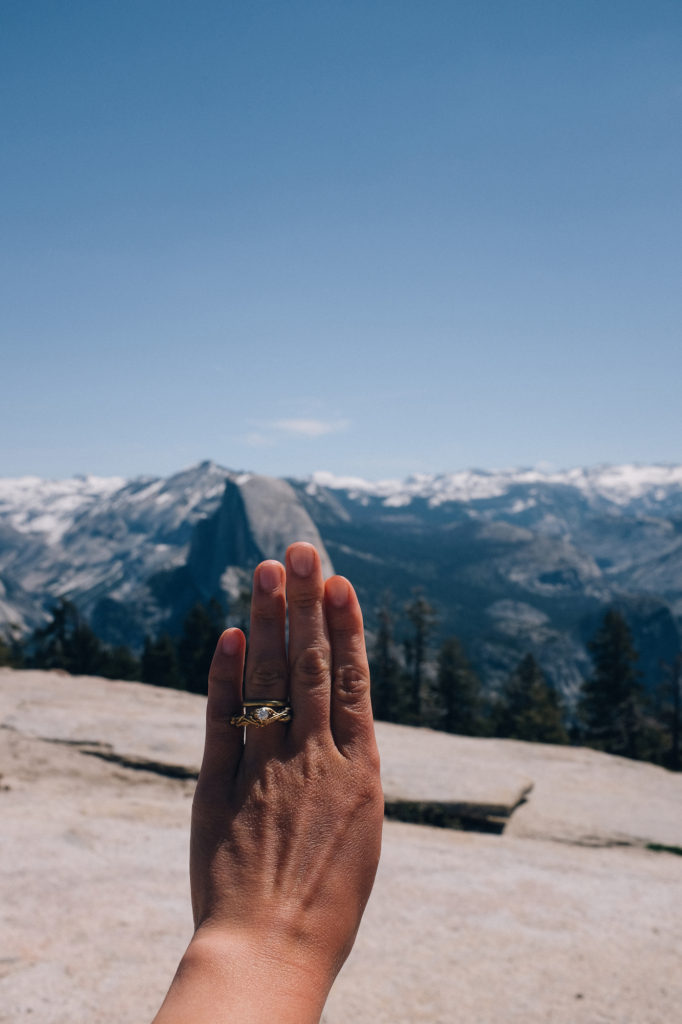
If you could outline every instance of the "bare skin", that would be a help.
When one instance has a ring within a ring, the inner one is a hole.
[[[360,607],[350,582],[339,576],[323,581],[319,558],[311,544],[296,543],[287,550],[286,568],[274,560],[261,563],[254,575],[249,654],[245,672],[245,637],[239,629],[227,630],[220,639],[210,668],[204,757],[193,805],[190,870],[195,932],[154,1024],[317,1024],[332,982],[350,951],[373,883],[380,852],[383,803],[369,692],[369,677]],[[288,699],[292,707],[292,723],[247,728],[245,745],[241,730],[226,723],[241,710],[242,699]],[[288,650],[285,635],[287,604],[289,619]]]

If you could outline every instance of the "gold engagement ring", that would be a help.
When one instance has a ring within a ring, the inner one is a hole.
[[[230,718],[230,725],[241,727],[253,725],[259,727],[263,727],[277,722],[282,723],[289,722],[292,716],[290,704],[284,701],[273,700],[269,701],[244,701],[241,714],[235,715]]]

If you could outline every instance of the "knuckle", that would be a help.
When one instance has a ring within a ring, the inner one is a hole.
[[[215,707],[207,709],[205,725],[207,738],[218,738],[223,734],[225,723],[234,714],[238,714],[240,710],[240,706],[234,710],[230,709],[230,714],[225,714]]]
[[[254,826],[254,832],[259,832],[259,820],[266,815],[271,810],[272,802],[269,792],[265,785],[261,782],[257,785],[252,785],[246,802],[247,812],[247,816],[251,818]]]
[[[319,589],[312,589],[306,590],[304,589],[291,594],[289,598],[289,605],[303,611],[311,610],[321,606],[322,602],[322,595]]]
[[[357,665],[351,664],[340,665],[335,671],[333,683],[335,696],[342,702],[352,704],[356,703],[369,695],[369,677],[367,672]]]
[[[353,652],[364,650],[364,636],[362,630],[360,630],[353,624],[347,625],[336,625],[333,630],[333,640],[335,645]]]
[[[366,757],[366,765],[369,773],[374,780],[383,801],[383,791],[381,785],[381,762],[378,748],[375,744],[373,749],[367,752]]]
[[[308,647],[301,651],[294,664],[294,674],[309,684],[328,684],[330,676],[329,656],[327,651],[319,647]]]
[[[374,772],[368,771],[364,771],[355,779],[354,792],[353,794],[355,803],[358,808],[366,808],[374,806],[380,806],[383,813],[384,795],[378,775]]]
[[[260,690],[268,692],[276,689],[280,690],[286,683],[286,673],[283,665],[279,662],[258,662],[248,673],[247,688],[252,686]]]
[[[272,604],[264,605],[254,603],[251,610],[251,614],[252,624],[256,624],[268,626],[279,621],[281,617],[279,609],[275,608]]]
[[[260,786],[263,793],[270,794],[274,794],[275,801],[278,795],[287,784],[287,774],[286,769],[278,760],[268,760],[261,767]]]
[[[228,701],[224,700],[208,700],[206,707],[205,725],[207,737],[214,737],[218,739],[224,735],[225,723],[229,720],[231,716],[240,712],[241,708],[241,700],[237,696],[236,701],[232,699]]]

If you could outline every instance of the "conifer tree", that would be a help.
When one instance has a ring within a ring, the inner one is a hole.
[[[393,628],[393,617],[390,592],[386,592],[382,598],[382,603],[376,610],[378,625],[376,639],[370,657],[371,692],[374,715],[377,719],[396,722],[402,720],[405,708],[404,682],[400,664],[394,653]]]
[[[0,666],[11,666],[12,663],[11,650],[10,644],[0,635]]]
[[[224,627],[225,611],[217,599],[211,599],[207,605],[197,603],[189,610],[183,625],[183,630],[178,646],[178,653],[181,672],[186,689],[192,692],[206,694],[208,673],[218,637]]]
[[[67,599],[61,597],[53,611],[51,621],[41,628],[35,631],[30,642],[33,653],[30,661],[36,668],[62,668],[73,674],[100,675],[105,665],[106,653],[96,634],[84,620],[75,605]]]
[[[183,684],[176,646],[168,633],[163,632],[156,639],[146,638],[142,657],[141,668],[142,680],[147,683],[158,686],[163,686],[182,690]]]
[[[132,681],[141,679],[141,667],[140,662],[126,645],[118,645],[113,648],[105,648],[103,652],[101,675],[107,678]]]
[[[37,628],[33,633],[29,642],[29,646],[31,651],[30,660],[32,667],[49,669],[54,668],[65,668],[69,635],[76,610],[74,605],[62,597],[52,609],[52,618],[45,626]]]
[[[664,682],[660,690],[661,705],[658,716],[661,729],[667,740],[667,748],[663,753],[661,760],[669,768],[676,771],[682,771],[682,653],[677,655],[672,664],[663,665],[664,673]]]
[[[409,701],[409,715],[413,722],[417,723],[421,722],[422,704],[422,691],[424,679],[424,669],[428,651],[428,644],[433,631],[436,618],[436,611],[429,603],[420,588],[415,588],[412,599],[405,607],[406,614],[413,628],[412,636],[406,642],[406,660],[410,676]]]
[[[548,682],[535,658],[529,653],[523,658],[502,689],[496,705],[495,716],[495,731],[498,736],[542,743],[567,743],[568,737],[562,722],[562,709],[556,691]]]
[[[584,682],[578,709],[583,731],[583,738],[587,744],[610,753],[636,758],[640,756],[641,740],[644,727],[642,688],[635,665],[638,657],[629,628],[623,616],[617,610],[611,609],[606,612],[600,627],[588,646],[593,662],[593,675]]]
[[[434,698],[437,727],[453,733],[464,735],[479,735],[481,731],[481,685],[478,677],[472,668],[457,637],[451,636],[445,639],[439,651],[437,672]]]
[[[5,666],[15,668],[19,668],[23,667],[25,657],[24,650],[24,646],[20,637],[20,632],[19,627],[15,624],[9,625],[9,637],[0,636],[0,666]]]

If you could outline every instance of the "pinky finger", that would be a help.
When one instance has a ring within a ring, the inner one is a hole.
[[[200,781],[204,784],[233,777],[236,772],[243,749],[243,730],[229,724],[232,716],[240,712],[242,704],[242,684],[245,655],[245,637],[240,629],[229,629],[222,634],[218,642],[209,671],[205,742]]]

